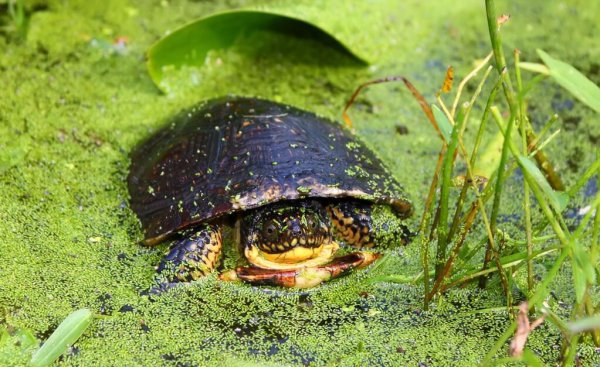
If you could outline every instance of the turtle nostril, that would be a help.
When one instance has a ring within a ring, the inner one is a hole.
[[[270,241],[274,241],[276,239],[277,235],[277,227],[274,222],[270,221],[268,221],[263,225],[262,232],[264,238]]]
[[[312,216],[308,218],[307,225],[308,229],[314,231],[317,227],[317,223],[313,217]]]

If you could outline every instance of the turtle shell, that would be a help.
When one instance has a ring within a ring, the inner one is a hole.
[[[173,232],[207,220],[275,202],[309,197],[332,198],[351,197],[389,204],[402,217],[409,216],[412,207],[401,187],[386,169],[380,159],[343,126],[304,110],[262,99],[227,97],[206,102],[181,114],[139,146],[131,155],[132,162],[128,182],[132,208],[140,218],[145,232],[145,243],[156,244]]]

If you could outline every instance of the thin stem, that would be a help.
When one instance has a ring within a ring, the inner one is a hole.
[[[561,130],[559,129],[553,133],[538,146],[537,146],[533,152],[528,153],[528,156],[532,156],[534,157],[548,144],[559,134]],[[531,147],[531,143],[529,146]]]
[[[600,176],[600,155],[593,164],[584,172],[573,186],[567,190],[567,194],[571,197],[575,195],[591,178],[594,174],[598,174]],[[600,181],[600,177],[597,178],[599,178]]]
[[[451,240],[450,232],[454,233],[454,230],[448,231],[448,198],[453,167],[458,145],[462,148],[460,150],[466,161],[468,156],[462,142],[461,138],[467,119],[475,100],[479,95],[486,79],[489,74],[489,69],[479,84],[470,102],[465,109],[460,109],[457,118],[457,122],[452,130],[450,141],[446,155],[442,172],[443,176],[440,197],[438,228],[438,244],[435,273],[437,284],[444,278],[444,269],[449,270],[445,265],[446,253],[448,244]],[[459,199],[457,206],[457,211],[459,211],[466,192],[464,187],[463,191]],[[469,178],[474,183],[474,177],[470,169]],[[448,116],[451,121],[453,116]],[[482,64],[476,71],[482,68]],[[467,77],[464,82],[466,84]]]
[[[541,190],[537,185],[534,179],[529,175],[524,167],[521,167],[523,171],[525,179],[527,180],[542,211],[548,220],[562,245],[567,249],[569,246],[568,237],[561,226],[561,221],[557,218],[545,199]],[[502,118],[497,108],[493,107],[491,108],[492,114],[500,126],[502,125]],[[510,143],[508,145],[511,152],[515,158],[519,158],[519,152],[510,139],[504,139]]]
[[[451,282],[441,287],[440,292],[443,292],[448,289],[456,286],[461,285],[471,280],[476,279],[484,275],[490,274],[499,270],[496,268],[490,268],[469,273],[460,278],[456,277],[450,280]],[[502,268],[515,267],[516,269],[520,268],[522,264],[530,259],[526,254],[521,258],[516,258],[510,261],[504,260],[506,262],[502,264]],[[534,253],[531,257],[531,259],[535,259],[541,257],[549,255],[559,250],[559,247],[551,247],[544,250],[539,250]],[[514,256],[513,254],[508,256]]]
[[[497,177],[494,189],[494,198],[492,206],[492,210],[490,220],[490,225],[492,234],[495,233],[497,217],[498,216],[500,204],[505,178],[504,172],[508,156],[508,152],[512,134],[512,129],[514,125],[513,116],[511,112],[511,117],[508,122],[504,136],[504,140],[499,165],[497,171]],[[490,240],[484,258],[483,269],[485,269],[491,259],[493,245]],[[484,289],[487,280],[486,276],[480,279],[479,286]]]
[[[506,99],[509,106],[511,116],[510,120],[514,120],[517,115],[517,103],[515,94],[513,90],[510,78],[506,70],[506,63],[503,51],[499,28],[495,11],[494,0],[486,0],[486,10],[488,27],[496,61],[496,67],[499,73],[503,78],[503,88]],[[544,173],[553,189],[561,191],[564,191],[565,187],[552,165],[544,153],[540,151],[535,156],[536,161]],[[529,143],[536,139],[535,135],[532,130],[528,126],[526,134]]]
[[[493,52],[491,52],[482,60],[483,61],[474,68],[467,76],[461,80],[457,89],[457,93],[451,109],[451,116],[455,116],[456,111],[462,91],[467,82],[471,79],[476,76],[479,71],[487,64],[493,55]]]
[[[459,138],[459,134],[465,121],[462,114],[454,126],[445,156],[442,168],[442,177],[439,204],[438,237],[438,241],[436,258],[435,275],[437,279],[442,271],[446,256],[448,241],[448,206],[452,175],[455,154],[458,144]]]
[[[447,242],[453,237],[459,221],[459,216],[466,193],[469,186],[468,182],[476,182],[471,167],[476,161],[476,156],[482,137],[489,114],[489,110],[499,87],[499,82],[495,85],[489,98],[479,128],[475,145],[473,149],[473,154],[470,158],[471,165],[469,165],[469,157],[463,145],[460,137],[464,130],[468,115],[480,93],[484,84],[488,77],[492,67],[489,67],[478,85],[475,92],[466,108],[460,111],[458,118],[460,126],[455,126],[455,130],[458,131],[458,141],[461,154],[467,162],[468,170],[468,177],[455,207],[457,207],[452,225],[447,237]],[[444,279],[449,273],[452,267],[453,262],[465,239],[477,211],[478,206],[481,202],[480,200],[472,205],[472,209],[467,216],[467,222],[455,247],[451,256],[445,263],[441,274],[439,271],[439,265],[436,272],[436,280],[434,287],[431,291],[426,291],[425,304],[427,304],[436,293]],[[449,121],[453,121],[453,116],[448,113],[446,107],[442,100],[438,99],[441,107],[444,111]],[[432,226],[432,232],[435,225],[440,223],[439,215],[442,208],[439,206],[434,219],[434,226]],[[470,77],[463,79],[463,86]],[[482,69],[482,63],[476,70]],[[476,75],[473,72],[469,75]],[[428,282],[426,287],[429,288]],[[453,158],[455,158],[456,151]]]
[[[489,114],[489,110],[495,98],[499,85],[499,79],[493,88],[488,98],[484,112],[478,130],[474,145],[470,157],[470,164],[473,168],[477,160],[478,150],[486,127]],[[462,204],[468,188],[467,184],[469,180],[466,180],[461,191],[459,199],[456,206],[454,218],[451,227],[449,237],[452,238],[458,227],[459,223],[460,215],[462,208]],[[470,111],[484,84],[488,77],[492,67],[490,66],[487,70],[469,104],[469,111],[466,113],[467,117]],[[468,158],[464,153],[463,155],[465,160]]]
[[[427,295],[429,292],[429,284],[430,280],[429,273],[429,264],[428,262],[430,237],[426,237],[425,230],[429,225],[429,221],[431,216],[431,208],[435,194],[440,171],[443,163],[443,158],[445,154],[447,146],[448,145],[444,144],[439,154],[438,159],[428,195],[419,228],[419,233],[421,233],[421,249],[423,254],[422,263],[423,261],[424,283],[424,309],[428,311],[428,302]]]
[[[558,120],[558,116],[557,114],[553,114],[547,121],[542,128],[536,138],[530,142],[529,141],[529,145],[528,149],[531,150],[535,147],[541,138],[543,136],[547,133],[554,123]]]
[[[517,107],[515,96],[510,78],[506,71],[506,63],[502,47],[502,43],[499,30],[499,26],[497,21],[497,17],[495,13],[495,9],[494,0],[485,0],[488,28],[496,62],[496,69],[503,79],[503,88],[512,116],[516,115]]]
[[[564,191],[565,187],[560,177],[547,157],[543,151],[538,151],[534,156],[537,163],[547,179],[549,183],[554,190],[560,191]],[[528,128],[527,134],[528,144],[533,145],[530,143],[537,139],[531,128]]]
[[[502,79],[502,85],[505,97],[508,103],[510,111],[510,116],[504,137],[504,141],[500,161],[496,183],[494,187],[495,192],[490,221],[491,228],[493,234],[495,231],[497,218],[504,180],[504,173],[506,161],[508,153],[507,150],[512,135],[512,129],[517,112],[517,106],[514,93],[509,75],[506,71],[506,63],[503,51],[495,9],[494,0],[486,0],[486,11],[489,34],[493,49],[496,62],[496,69]],[[492,243],[488,242],[483,264],[483,270],[487,267],[492,255]],[[479,284],[480,288],[484,288],[487,280],[487,277],[482,277]]]
[[[598,264],[599,249],[600,231],[600,205],[596,205],[595,209],[596,213],[595,215],[594,222],[592,230],[591,242],[590,255],[590,259],[592,264]],[[599,183],[600,181],[600,167],[598,167],[597,172],[597,177]],[[600,162],[600,158],[599,156],[596,162]]]
[[[529,258],[533,252],[532,231],[532,227],[530,205],[531,207],[529,185],[526,180],[523,180],[523,185],[524,195],[523,206],[525,214],[525,219],[526,245],[528,257]],[[523,154],[527,156],[528,154],[528,145],[526,137],[526,128],[527,120],[525,110],[525,105],[524,98],[519,97],[520,132],[521,132]],[[522,97],[522,82],[519,64],[520,58],[520,54],[518,50],[515,50],[515,68],[518,94]],[[534,282],[533,260],[529,259],[527,263],[527,281],[529,293],[533,290]]]
[[[461,248],[466,238],[467,233],[469,232],[475,218],[477,211],[477,202],[475,202],[472,207],[467,218],[466,224],[461,232],[461,236],[454,247],[452,252],[445,264],[441,276],[437,278],[431,291],[427,295],[427,299],[430,300],[435,294],[439,289],[443,281],[450,272],[453,265],[454,261],[458,255]]]

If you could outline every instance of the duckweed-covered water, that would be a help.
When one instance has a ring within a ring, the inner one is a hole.
[[[493,277],[486,291],[470,287],[453,290],[424,312],[421,285],[371,282],[378,275],[397,274],[412,278],[421,271],[418,245],[386,249],[386,259],[372,268],[305,292],[258,288],[220,282],[213,275],[188,287],[178,287],[159,296],[143,295],[153,284],[154,269],[167,245],[152,250],[136,244],[143,237],[137,218],[129,208],[126,179],[131,149],[178,111],[201,100],[228,94],[258,96],[288,103],[338,120],[345,102],[357,85],[375,77],[404,74],[432,101],[449,63],[455,66],[460,77],[490,51],[482,1],[379,1],[350,3],[343,1],[292,2],[236,1],[196,2],[160,1],[140,3],[118,0],[102,2],[34,2],[29,7],[28,36],[22,43],[10,32],[0,37],[0,324],[6,331],[0,339],[0,365],[26,364],[32,352],[16,340],[26,332],[43,341],[70,312],[87,306],[98,316],[79,341],[58,362],[65,365],[249,365],[253,363],[277,365],[465,366],[478,364],[509,324],[500,285]],[[203,68],[190,71],[188,80],[168,95],[161,94],[145,72],[144,51],[162,35],[197,17],[242,6],[274,9],[332,25],[335,35],[374,61],[370,67],[357,66],[348,56],[314,41],[264,32],[246,34],[232,49],[211,51]],[[416,228],[441,144],[411,96],[399,83],[373,87],[360,96],[351,113],[357,134],[380,155],[413,198],[416,214],[409,225]],[[573,65],[599,83],[598,5],[589,1],[500,1],[497,13],[511,13],[511,22],[503,28],[507,50],[519,47],[522,59],[535,60],[535,48],[541,48]],[[600,132],[599,118],[547,80],[533,93],[529,109],[535,126],[540,128],[553,111],[559,113],[561,133],[546,149],[568,186],[595,160]],[[522,238],[520,219],[520,174],[510,181],[500,219],[502,228],[513,238]],[[550,365],[560,355],[560,331],[546,322],[530,336],[529,347]],[[567,267],[554,285],[553,297],[568,315],[573,296]],[[572,225],[599,183],[590,180],[567,210]],[[588,341],[578,347],[583,366],[599,363],[600,357]],[[518,273],[512,291],[516,302],[526,297],[520,291],[525,274]],[[536,279],[541,279],[551,264],[551,258],[536,264]],[[474,135],[475,125],[467,126],[467,137]],[[481,113],[480,107],[473,112],[474,123]]]

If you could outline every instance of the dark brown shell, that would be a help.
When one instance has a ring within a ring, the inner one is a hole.
[[[228,97],[210,101],[183,113],[137,148],[132,154],[132,163],[128,181],[132,208],[138,215],[145,231],[146,244],[158,243],[173,232],[207,220],[278,201],[310,197],[353,197],[391,205],[402,218],[408,216],[412,208],[401,187],[385,168],[381,161],[346,128],[312,113],[282,104],[260,99]]]

